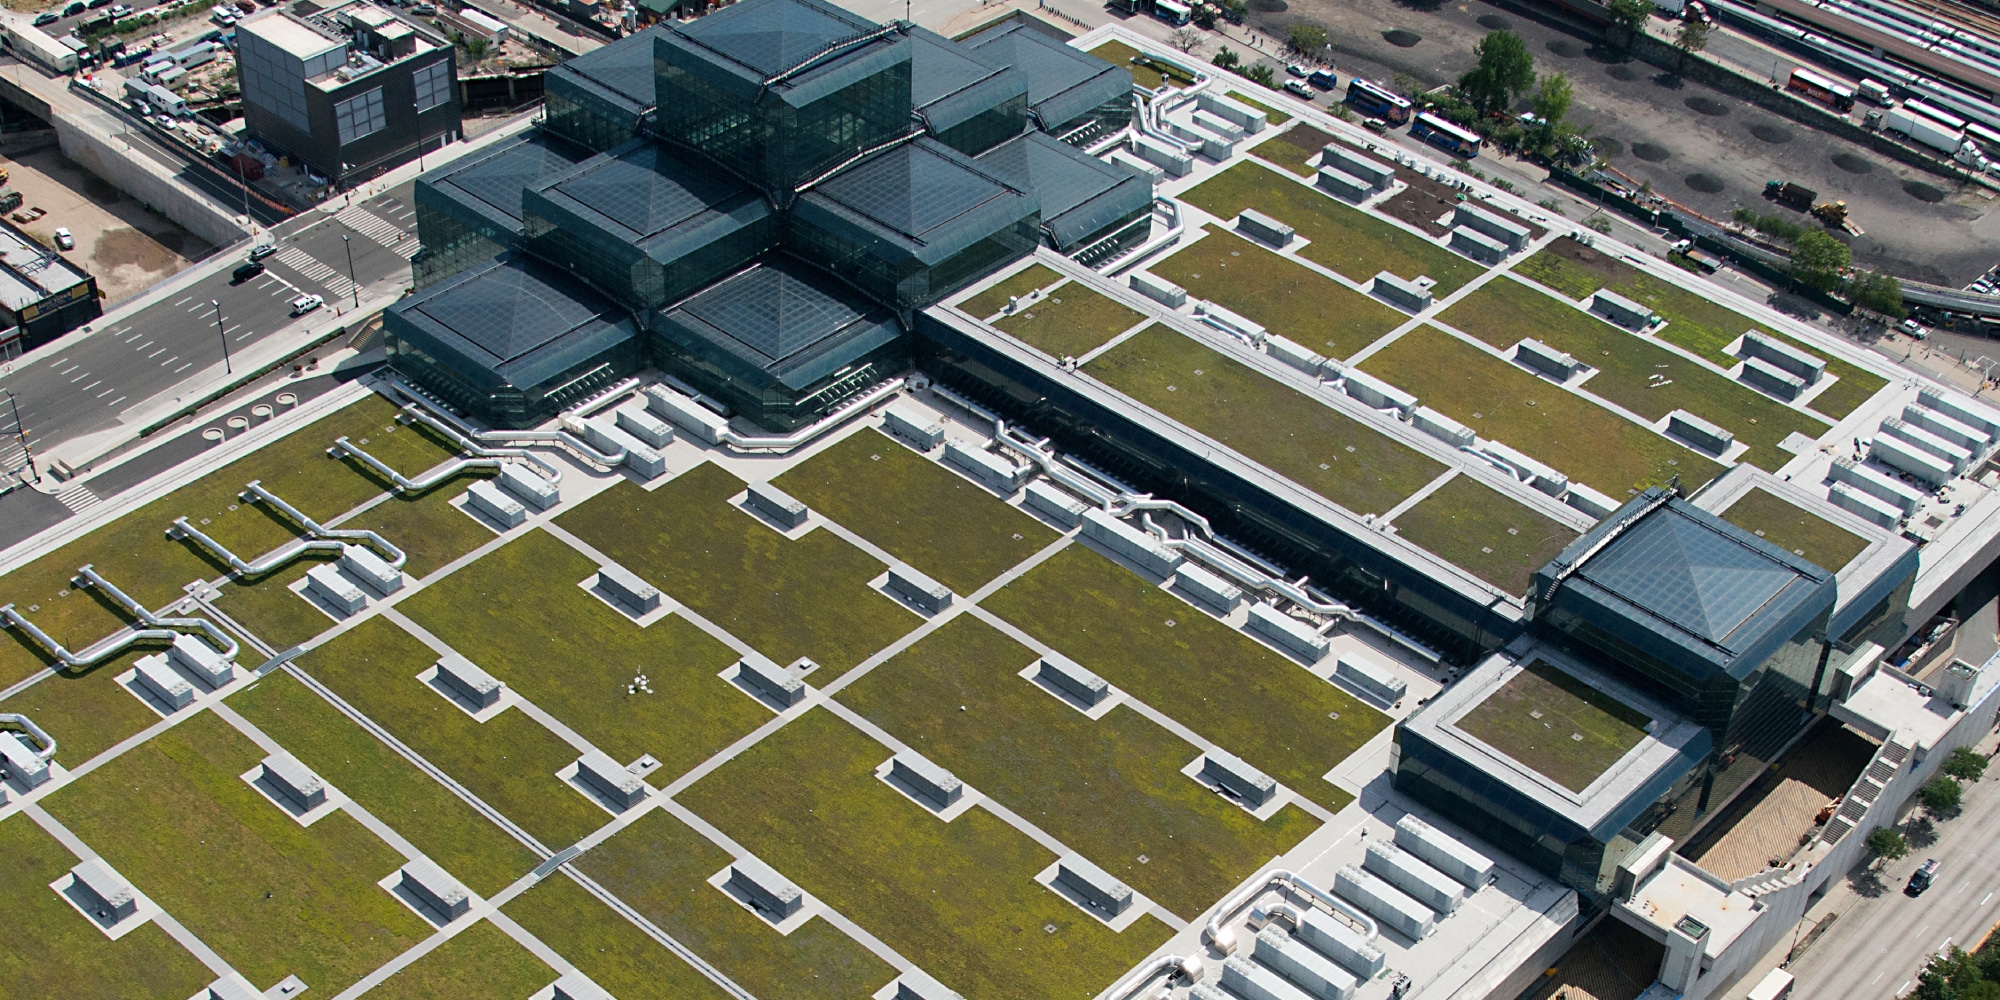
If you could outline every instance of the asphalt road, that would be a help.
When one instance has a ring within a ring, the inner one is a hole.
[[[1883,869],[1879,890],[1853,879],[1833,892],[1856,891],[1833,924],[1788,970],[1798,979],[1793,995],[1821,1000],[1889,1000],[1913,982],[1930,956],[1949,944],[1969,948],[1977,944],[2000,917],[2000,849],[1991,833],[2000,821],[2000,766],[1967,790],[1962,814],[1936,824],[1937,842],[1914,848],[1912,855]],[[1914,899],[1902,892],[1911,871],[1932,856],[1944,863],[1936,886]]]
[[[309,319],[315,332],[335,326],[337,308],[354,304],[354,284],[348,279],[348,250],[351,246],[353,271],[365,290],[379,284],[407,284],[410,265],[404,254],[416,249],[410,184],[406,182],[337,216],[310,211],[273,229],[280,251],[266,260],[267,272],[237,286],[227,270],[161,298],[155,307],[82,337],[75,334],[0,378],[0,386],[16,396],[30,447],[39,455],[58,444],[117,425],[123,413],[172,387],[201,368],[224,361],[223,335],[234,353],[295,324],[288,303],[299,294],[320,294],[327,304]],[[19,443],[0,440],[0,469],[19,465]]]

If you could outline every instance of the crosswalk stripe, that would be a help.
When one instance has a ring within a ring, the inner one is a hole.
[[[336,219],[348,227],[384,246],[393,248],[409,239],[409,233],[362,207],[356,206],[344,210],[336,215]]]
[[[277,260],[296,271],[309,280],[314,281],[322,281],[335,273],[333,268],[319,261],[297,247],[288,247],[277,254]]]
[[[84,484],[77,484],[57,495],[57,499],[73,512],[80,512],[100,502],[102,498],[97,495]]]

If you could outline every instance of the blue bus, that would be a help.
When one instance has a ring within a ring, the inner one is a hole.
[[[1307,82],[1318,89],[1331,91],[1338,86],[1338,77],[1331,69],[1320,69],[1312,72],[1307,78]]]
[[[1413,109],[1412,102],[1380,85],[1358,77],[1352,77],[1349,82],[1345,102],[1363,115],[1380,118],[1393,125],[1399,126],[1409,122]]]
[[[1478,135],[1427,112],[1416,115],[1410,134],[1455,155],[1467,158],[1477,157],[1482,141]]]

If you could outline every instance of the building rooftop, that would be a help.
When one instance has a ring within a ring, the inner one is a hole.
[[[1525,761],[1573,791],[1581,791],[1644,738],[1652,719],[1544,661],[1531,661],[1458,720],[1457,727],[1518,760]]]
[[[978,156],[978,162],[1034,196],[1041,206],[1042,223],[1061,251],[1073,251],[1106,227],[1152,205],[1153,195],[1152,181],[1122,166],[1092,157],[1046,133],[1029,131]]]
[[[10,223],[0,222],[0,303],[17,312],[26,306],[44,301],[52,296],[77,287],[87,281],[87,276],[59,254],[35,241]]]
[[[1009,66],[991,64],[975,56],[969,48],[921,27],[909,30],[913,44],[911,58],[911,90],[914,110],[934,132],[941,132],[1014,96],[1024,96],[1028,86],[1020,73]]]
[[[344,48],[349,43],[346,37],[316,28],[275,8],[268,9],[240,22],[237,27],[238,32],[247,32],[302,60],[308,60],[336,48]]]
[[[545,198],[621,240],[638,245],[674,230],[692,228],[700,220],[747,206],[756,214],[768,214],[769,208],[751,187],[723,171],[689,161],[651,140],[642,138],[582,163],[567,172],[536,185],[533,196]],[[680,243],[672,241],[660,252],[675,256]]]
[[[654,26],[563,62],[549,71],[572,85],[580,85],[600,97],[627,107],[636,116],[655,106],[654,42],[663,32],[662,28]]]
[[[888,29],[820,0],[782,0],[770,3],[732,5],[692,22],[672,26],[672,32],[727,61],[741,73],[762,83],[798,69],[846,43],[883,33]]]
[[[850,358],[902,336],[892,317],[808,266],[779,255],[771,257],[713,285],[661,313],[659,327],[670,336],[691,334],[789,386],[807,386]]]
[[[452,194],[457,201],[488,217],[503,229],[519,231],[523,219],[522,203],[525,190],[561,173],[591,156],[591,151],[549,131],[536,129],[506,140],[463,161],[430,171],[420,181]]]
[[[549,265],[513,253],[475,266],[396,303],[392,309],[415,328],[517,386],[535,385],[602,350],[607,344],[637,336],[637,330],[616,304]]]
[[[991,64],[1011,66],[1026,80],[1029,108],[1049,130],[1111,100],[1131,93],[1132,81],[1131,73],[1020,22],[1010,22],[986,30],[964,41],[967,48]]]
[[[995,219],[1015,217],[1034,208],[1030,197],[976,162],[931,139],[921,138],[895,146],[845,169],[810,190],[801,200],[861,225],[923,259],[934,260],[961,249],[965,240],[981,238],[993,231]]]

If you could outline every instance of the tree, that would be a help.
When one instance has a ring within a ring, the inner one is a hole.
[[[1458,87],[1468,101],[1484,115],[1506,110],[1518,95],[1526,91],[1535,81],[1533,58],[1523,40],[1510,31],[1493,31],[1475,46],[1479,62],[1459,79]]]
[[[1841,285],[1841,273],[1850,263],[1850,251],[1846,245],[1824,231],[1813,230],[1802,234],[1796,242],[1790,268],[1791,277],[1802,285],[1823,292],[1829,292]]]
[[[1266,64],[1257,64],[1244,69],[1241,75],[1270,89],[1279,89],[1279,85],[1275,80],[1275,75],[1272,67]]]
[[[1674,39],[1674,46],[1681,51],[1683,64],[1686,57],[1701,51],[1705,48],[1711,28],[1706,22],[1699,20],[1690,20],[1683,23]]]
[[[1893,861],[1908,855],[1911,847],[1903,834],[1891,827],[1885,826],[1873,830],[1866,838],[1864,844],[1870,854],[1884,861]]]
[[[1962,789],[1956,780],[1948,776],[1940,775],[1924,785],[1919,789],[1916,796],[1919,802],[1930,815],[1941,817],[1957,811],[1962,801]]]
[[[1877,272],[1861,272],[1849,282],[1847,297],[1859,308],[1871,311],[1894,320],[1901,320],[1909,312],[1904,304],[1900,282],[1893,276]],[[1984,758],[1966,748],[1961,748],[1953,753],[1965,752],[1977,760],[1983,774]],[[1966,780],[1978,780],[1976,775]],[[1963,777],[1954,773],[1953,777]]]
[[[1227,70],[1235,70],[1240,64],[1240,57],[1236,52],[1224,46],[1212,57],[1211,62],[1218,67]]]
[[[1654,8],[1653,0],[1609,0],[1606,12],[1614,24],[1635,33],[1643,29]]]
[[[1176,48],[1184,52],[1190,52],[1202,39],[1202,32],[1197,28],[1191,25],[1185,25],[1176,29],[1170,36],[1170,43]]]
[[[1572,87],[1564,72],[1543,75],[1533,102],[1533,111],[1536,116],[1545,120],[1551,128],[1563,120],[1572,103],[1573,97]]]
[[[1290,26],[1288,36],[1288,46],[1294,52],[1307,58],[1318,58],[1323,56],[1330,40],[1329,33],[1325,27],[1311,22],[1299,22]]]
[[[1953,750],[1941,766],[1941,772],[1955,779],[1971,782],[1978,782],[1982,777],[1989,761],[1985,757],[1969,747],[1960,747]]]

